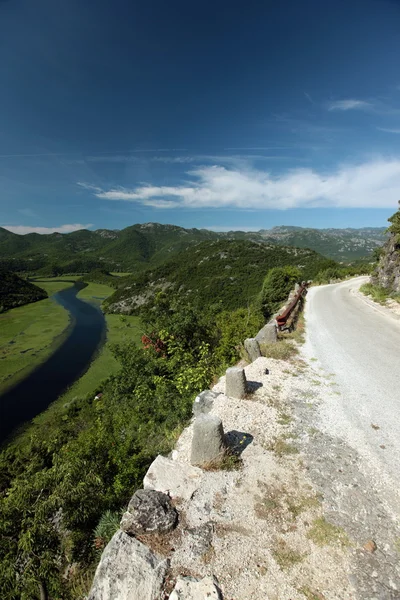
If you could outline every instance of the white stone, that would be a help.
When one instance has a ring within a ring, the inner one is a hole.
[[[178,577],[178,579],[174,589],[169,597],[169,600],[222,600],[222,596],[219,590],[217,582],[215,578],[208,577],[198,580],[192,577]]]
[[[144,545],[136,539],[119,530],[113,537],[104,550],[99,564],[97,568],[88,600],[160,600],[164,579],[170,562],[165,559],[161,559],[154,554]]]
[[[159,455],[150,466],[143,480],[143,487],[146,489],[154,489],[169,494],[171,498],[180,498],[185,500],[189,500],[200,485],[203,474],[202,470],[187,463],[183,463],[169,459]]]

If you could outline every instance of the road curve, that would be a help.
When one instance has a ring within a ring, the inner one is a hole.
[[[399,489],[400,479],[400,321],[378,310],[363,299],[357,291],[360,286],[368,278],[358,278],[342,283],[311,288],[308,293],[305,310],[306,326],[306,341],[303,352],[313,365],[332,380],[332,393],[327,394],[320,408],[319,416],[321,428],[344,439],[362,455],[375,474],[375,481],[388,484],[394,493],[393,484]]]

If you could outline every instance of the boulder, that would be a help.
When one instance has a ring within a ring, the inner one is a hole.
[[[244,347],[249,357],[250,361],[250,362],[254,362],[257,358],[261,357],[261,353],[259,345],[259,342],[254,338],[249,338],[244,341]]]
[[[164,580],[170,561],[158,557],[138,540],[119,530],[113,537],[104,550],[97,568],[88,600],[109,600],[113,599],[124,600],[160,600]]]
[[[246,378],[244,368],[232,367],[226,370],[225,391],[226,396],[239,399],[245,397],[246,393]]]
[[[206,577],[199,580],[192,577],[183,577],[179,576],[174,589],[169,597],[169,600],[222,600],[222,594],[219,588],[217,578]]]
[[[178,521],[178,513],[172,505],[169,497],[162,492],[150,489],[141,489],[135,492],[131,499],[127,509],[122,518],[120,526],[123,531],[132,535],[150,532],[168,532],[176,526]]]
[[[171,460],[159,455],[150,466],[143,480],[143,487],[146,489],[152,489],[167,493],[173,499],[178,499],[189,500],[200,485],[203,474],[201,470],[186,463]]]
[[[193,428],[193,435],[191,453],[191,461],[192,465],[205,465],[222,456],[224,451],[224,433],[221,419],[215,415],[207,414],[201,414],[195,420]]]
[[[265,325],[258,333],[255,338],[260,344],[265,343],[273,343],[277,342],[277,327],[275,322],[270,322]]]
[[[207,390],[200,393],[195,399],[193,405],[193,413],[195,417],[199,416],[201,414],[205,414],[210,412],[213,406],[214,400],[218,397],[219,393],[214,392],[210,390]]]

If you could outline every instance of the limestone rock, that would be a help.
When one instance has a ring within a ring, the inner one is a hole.
[[[201,470],[186,463],[171,460],[159,455],[150,466],[143,480],[143,487],[146,489],[153,489],[169,494],[172,499],[180,498],[184,500],[190,500],[193,494],[199,487],[203,474]]]
[[[255,338],[259,343],[273,343],[277,342],[277,327],[275,322],[270,322],[265,325],[258,333]]]
[[[140,489],[133,495],[128,506],[128,510],[123,515],[120,526],[122,530],[131,535],[149,532],[168,532],[176,526],[178,519],[178,515],[168,496],[162,492],[150,489]]]
[[[245,373],[243,368],[232,367],[227,369],[226,373],[225,388],[225,392],[226,396],[239,399],[244,397],[246,393],[246,378]]]
[[[259,342],[254,338],[249,338],[244,341],[244,347],[248,355],[251,362],[254,362],[257,358],[261,357],[261,353],[259,345]]]
[[[195,417],[199,416],[201,414],[205,414],[210,412],[213,406],[214,401],[216,397],[218,397],[219,393],[214,392],[210,390],[207,390],[200,393],[195,399],[193,405],[193,413]]]
[[[191,461],[192,465],[204,465],[222,456],[224,449],[224,433],[221,419],[215,415],[207,414],[196,418],[193,428],[193,435],[191,453]]]
[[[174,589],[168,600],[222,600],[222,595],[217,582],[216,578],[206,577],[200,580],[198,580],[192,577],[178,577],[178,579]]]
[[[160,600],[164,578],[170,561],[161,559],[154,554],[144,545],[136,539],[119,530],[113,537],[104,550],[99,564],[97,568],[88,600]]]

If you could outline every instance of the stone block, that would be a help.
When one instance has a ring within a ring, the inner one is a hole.
[[[97,568],[88,600],[109,600],[113,599],[124,600],[157,600],[161,597],[164,579],[169,565],[169,561],[156,556],[149,548],[120,529],[113,537],[103,551],[100,562]]]
[[[186,463],[171,460],[159,455],[150,466],[143,480],[143,487],[146,489],[154,489],[168,494],[173,499],[178,499],[189,500],[200,485],[203,474],[201,470]]]
[[[250,361],[250,362],[254,362],[257,358],[261,357],[261,353],[259,345],[259,342],[254,338],[249,338],[244,341],[244,347],[249,357]]]
[[[176,526],[178,521],[178,513],[172,505],[169,496],[162,492],[150,489],[141,489],[136,491],[129,503],[127,511],[123,515],[120,526],[122,530],[129,534],[133,535],[150,532],[168,532]]]
[[[210,600],[223,600],[222,594],[218,586],[218,582],[215,577],[206,577],[199,580],[193,577],[183,577],[179,576],[174,589],[169,597],[169,600],[205,600],[206,598]]]
[[[193,435],[191,453],[191,461],[192,465],[197,465],[201,466],[211,462],[223,456],[224,448],[224,433],[221,419],[215,415],[207,414],[198,416],[194,422],[193,431]]]
[[[206,414],[210,412],[213,406],[214,401],[216,397],[218,397],[219,393],[214,392],[210,390],[205,390],[198,395],[195,399],[193,405],[193,413],[195,417],[199,416],[201,414]]]
[[[225,388],[225,394],[226,396],[239,399],[245,397],[246,393],[246,378],[245,373],[243,368],[232,367],[227,369],[226,373]]]
[[[255,338],[260,344],[265,343],[273,343],[277,342],[277,327],[275,322],[270,322],[265,325],[258,333]]]

